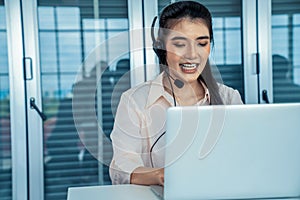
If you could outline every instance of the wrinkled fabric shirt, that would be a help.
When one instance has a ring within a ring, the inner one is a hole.
[[[130,184],[130,175],[137,167],[164,167],[164,136],[160,138],[153,148],[152,155],[153,166],[151,166],[150,153],[150,148],[154,143],[166,130],[166,119],[167,109],[172,106],[174,106],[173,96],[166,92],[163,86],[163,79],[164,73],[162,73],[155,79],[144,83],[128,90],[122,94],[115,118],[114,127],[111,134],[113,149],[113,156],[109,171],[112,182],[112,184]],[[232,105],[243,104],[241,97],[238,91],[219,83],[219,92],[224,104],[227,105]],[[210,105],[210,95],[206,86],[202,83],[205,90],[205,96],[195,106]]]

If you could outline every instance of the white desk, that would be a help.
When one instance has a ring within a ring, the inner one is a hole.
[[[150,187],[146,186],[130,185],[108,185],[104,186],[100,186],[78,187],[73,187],[69,188],[68,193],[68,199],[66,200],[159,200],[159,198],[151,191]],[[278,198],[274,200],[300,200],[300,198],[294,198],[280,199]],[[262,199],[265,200],[273,200],[271,199]]]
[[[159,198],[151,191],[150,187],[146,186],[130,185],[108,185],[104,186],[100,186],[80,187],[74,187],[69,188],[68,193],[68,200],[123,200],[158,200]]]

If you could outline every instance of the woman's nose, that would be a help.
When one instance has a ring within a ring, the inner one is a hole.
[[[186,59],[190,59],[191,60],[197,58],[198,54],[197,44],[191,43],[193,44],[191,44],[186,48],[185,57]]]

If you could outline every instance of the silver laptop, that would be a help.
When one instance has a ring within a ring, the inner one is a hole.
[[[164,193],[159,195],[164,199],[232,199],[255,198],[275,198],[300,197],[300,104],[278,104],[222,106],[184,107],[173,107],[168,110],[167,117],[165,172],[165,185],[163,189],[158,187]]]

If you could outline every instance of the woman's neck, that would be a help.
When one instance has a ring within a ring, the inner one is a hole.
[[[172,80],[171,79],[171,83],[174,91],[174,95],[177,102],[180,106],[187,106],[194,105],[204,98],[205,94],[205,90],[201,83],[197,80],[193,82],[185,82],[183,87],[181,88],[177,88],[174,84]],[[163,80],[164,87],[167,92],[172,95],[172,90],[170,86],[170,80],[169,82],[168,77],[165,76]]]

